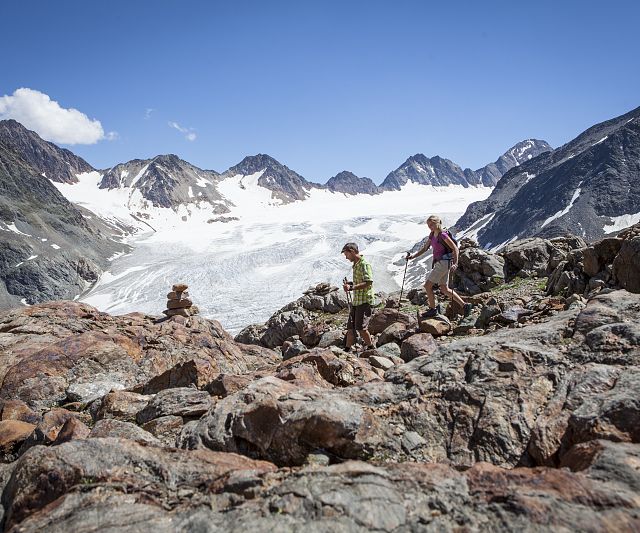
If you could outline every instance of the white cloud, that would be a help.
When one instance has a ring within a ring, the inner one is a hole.
[[[106,135],[99,120],[91,120],[83,113],[73,108],[65,109],[47,95],[39,91],[27,88],[19,88],[11,95],[0,96],[0,119],[15,119],[29,129],[33,130],[46,140],[68,145],[81,144],[94,144],[103,139],[112,140],[117,137],[117,133],[111,132]]]
[[[151,116],[155,109],[151,108],[147,108],[145,111],[145,117],[144,115],[145,120],[148,120]]]
[[[177,123],[173,121],[169,121],[168,124],[170,127],[175,129],[186,135],[184,136],[188,141],[192,141],[196,140],[197,136],[192,128],[186,128],[181,126]]]

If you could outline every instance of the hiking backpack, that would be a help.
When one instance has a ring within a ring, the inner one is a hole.
[[[437,238],[440,243],[444,247],[447,252],[447,254],[451,254],[453,251],[441,237],[442,233],[442,232],[446,231],[448,234],[450,238],[456,246],[456,247],[460,247],[457,240],[449,230],[445,228],[443,228],[440,233],[439,233]]]

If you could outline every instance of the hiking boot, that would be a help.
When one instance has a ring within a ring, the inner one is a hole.
[[[429,310],[422,314],[422,319],[435,317],[438,313],[438,309],[436,308],[430,308]]]
[[[473,308],[473,305],[469,303],[465,303],[463,309],[463,315],[465,318],[469,316]]]

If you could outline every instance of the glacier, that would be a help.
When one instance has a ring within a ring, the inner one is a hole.
[[[166,294],[176,282],[188,283],[191,297],[203,316],[220,321],[227,331],[236,332],[248,324],[263,322],[285,304],[297,298],[310,286],[324,281],[338,285],[344,276],[350,277],[350,265],[339,252],[346,241],[356,241],[373,267],[375,291],[398,291],[404,265],[403,254],[427,234],[426,219],[430,214],[439,214],[447,225],[453,225],[470,203],[487,198],[492,188],[454,186],[436,187],[408,182],[400,191],[387,191],[378,195],[350,195],[312,188],[307,199],[286,204],[273,199],[270,191],[257,185],[258,175],[235,176],[218,183],[218,189],[232,205],[227,222],[211,222],[210,204],[187,204],[174,209],[150,208],[148,222],[156,231],[149,233],[147,225],[126,240],[133,246],[132,252],[112,259],[111,267],[80,300],[112,314],[136,312],[160,315],[166,304]],[[84,176],[76,185],[55,184],[65,196],[106,218],[130,216],[128,202],[137,198],[126,190],[97,190],[97,174]]]

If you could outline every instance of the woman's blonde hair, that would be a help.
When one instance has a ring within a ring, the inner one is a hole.
[[[440,232],[443,230],[441,218],[435,215],[431,215],[427,220],[427,224],[429,222],[433,222],[436,226],[437,231]]]

